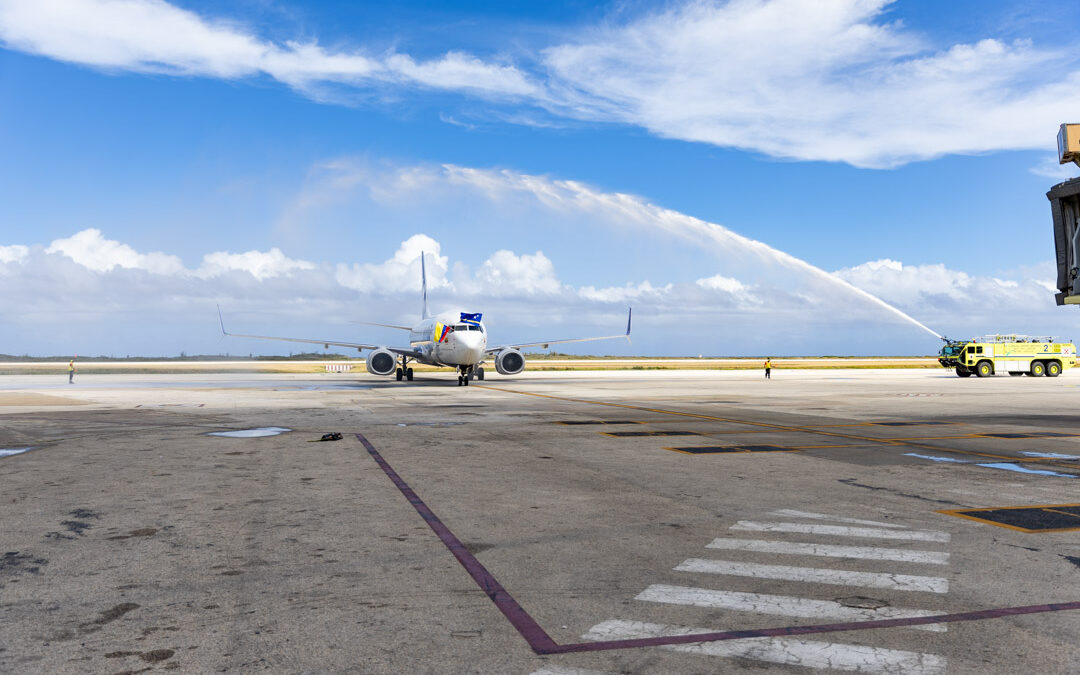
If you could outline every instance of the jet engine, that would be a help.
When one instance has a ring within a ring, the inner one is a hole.
[[[516,349],[508,348],[499,352],[495,358],[495,366],[498,373],[502,375],[512,375],[517,374],[523,371],[525,367],[525,359],[521,352]]]
[[[392,374],[395,370],[397,362],[395,354],[387,349],[383,348],[379,348],[372,351],[367,355],[366,362],[366,367],[368,372],[373,375],[385,376]]]

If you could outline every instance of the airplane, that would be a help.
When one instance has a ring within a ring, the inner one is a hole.
[[[398,381],[413,381],[413,369],[408,364],[413,362],[440,367],[451,367],[458,370],[458,386],[467,386],[470,380],[484,380],[485,372],[483,366],[486,358],[491,358],[498,373],[502,375],[515,375],[525,370],[525,358],[520,349],[538,346],[544,348],[556,344],[623,338],[630,342],[632,311],[630,307],[625,334],[508,344],[491,347],[487,346],[487,332],[480,313],[445,313],[432,317],[428,310],[426,280],[426,270],[423,254],[421,260],[423,306],[421,320],[412,326],[367,322],[360,322],[409,332],[409,347],[393,347],[375,344],[230,333],[226,331],[219,306],[219,322],[223,336],[321,344],[327,349],[331,345],[369,351],[365,362],[369,374],[381,376],[395,375]]]

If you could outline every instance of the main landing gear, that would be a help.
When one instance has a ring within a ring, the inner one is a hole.
[[[407,360],[405,356],[401,356],[401,366],[396,369],[396,380],[401,382],[403,378],[413,382],[414,373],[412,368],[407,366]]]
[[[460,366],[460,370],[458,378],[458,386],[468,386],[470,380],[477,379],[483,382],[484,378],[484,371],[483,367],[475,366]]]

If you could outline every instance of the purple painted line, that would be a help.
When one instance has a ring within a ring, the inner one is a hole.
[[[512,597],[490,573],[401,478],[363,435],[357,433],[357,437],[375,461],[470,575],[537,654],[549,654],[611,650],[720,641],[760,637],[777,637],[945,623],[965,622],[1013,616],[1071,610],[1080,610],[1080,601],[981,610],[954,614],[800,626],[730,631],[558,645]]]
[[[492,575],[402,479],[363,435],[355,434],[375,461],[464,568],[537,654],[555,653],[559,646],[512,597]]]

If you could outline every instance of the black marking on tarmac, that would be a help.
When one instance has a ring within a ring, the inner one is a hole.
[[[644,422],[627,420],[589,420],[585,421],[564,420],[560,421],[555,421],[556,424],[572,426],[589,425],[618,425],[641,424],[645,424]]]
[[[961,517],[988,524],[1029,533],[1072,531],[1080,531],[1080,504],[1067,504],[1065,505],[1043,505],[978,509],[943,510],[938,513]]]
[[[962,504],[949,500],[936,499],[924,497],[920,495],[903,492],[895,489],[879,486],[874,486],[857,482],[854,478],[845,478],[837,481],[850,486],[868,489],[874,491],[884,491],[906,497],[934,503],[955,505],[956,506],[963,506]]]
[[[665,449],[688,454],[719,454],[742,453],[771,452],[794,452],[798,451],[797,449],[768,445],[738,445],[736,446],[699,446],[677,447],[669,447]]]
[[[892,427],[909,426],[924,426],[943,425],[954,424],[950,422],[936,421],[917,422],[911,421],[896,421],[892,422],[873,422],[868,424],[875,426],[888,426]]]

